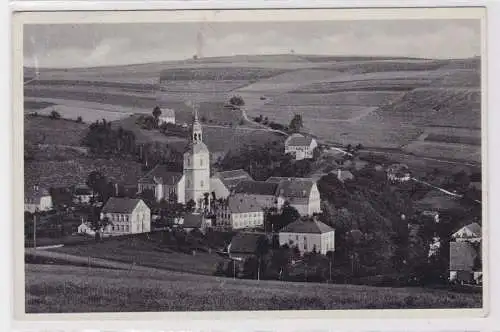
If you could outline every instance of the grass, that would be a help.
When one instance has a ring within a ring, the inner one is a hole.
[[[481,294],[464,294],[447,291],[416,288],[381,288],[364,286],[303,283],[285,283],[274,281],[236,280],[207,276],[201,276],[162,271],[126,271],[64,266],[26,265],[26,312],[31,313],[96,312],[184,311],[219,310],[275,310],[378,309],[423,308],[481,308]]]
[[[83,137],[88,129],[88,125],[83,123],[77,123],[73,121],[69,121],[62,119],[54,120],[47,117],[39,116],[25,116],[24,121],[24,136],[25,142],[36,144],[48,144],[72,146],[79,146]]]
[[[429,133],[425,139],[425,141],[437,142],[448,143],[455,143],[467,145],[473,145],[480,146],[481,144],[481,137],[459,136],[452,136],[443,134]]]
[[[216,81],[233,80],[245,80],[249,81],[271,77],[283,73],[284,70],[277,69],[244,67],[246,68],[230,68],[220,66],[222,67],[204,68],[191,68],[169,69],[165,70],[160,73],[160,81],[188,81],[193,80],[197,81],[202,80],[212,80]]]

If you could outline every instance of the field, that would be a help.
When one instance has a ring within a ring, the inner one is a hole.
[[[441,290],[414,288],[380,288],[364,286],[316,284],[312,283],[284,283],[272,281],[238,280],[155,270],[139,271],[129,271],[79,267],[38,265],[26,265],[26,313],[84,312],[96,312],[183,311],[220,310],[249,310],[358,309],[441,308],[481,308],[481,294],[464,294]]]
[[[36,116],[25,116],[24,125],[24,137],[25,141],[34,144],[47,144],[62,145],[77,146],[81,145],[81,141],[88,129],[88,125],[81,123],[77,123],[73,121],[59,120],[53,120],[46,117]]]

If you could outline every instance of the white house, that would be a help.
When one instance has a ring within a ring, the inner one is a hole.
[[[407,165],[403,164],[392,164],[394,165],[390,165],[387,169],[387,177],[389,181],[396,182],[406,182],[410,180],[411,178],[411,173]]]
[[[46,211],[51,210],[53,206],[51,194],[45,189],[41,189],[36,185],[26,190],[25,189],[24,209],[28,212],[33,213],[37,211]]]
[[[289,155],[289,153],[294,155],[296,160],[309,159],[313,158],[313,151],[318,145],[315,139],[311,137],[307,137],[303,135],[297,133],[292,135],[285,140],[285,153]]]
[[[264,212],[258,201],[253,197],[246,197],[239,195],[241,196],[229,196],[227,205],[219,208],[217,212],[217,226],[226,228],[239,229],[261,227],[264,225]]]
[[[330,251],[335,251],[335,230],[329,226],[313,218],[309,220],[298,220],[286,226],[279,231],[279,245],[288,245],[293,248],[295,245],[302,254],[306,252],[311,252],[315,251],[324,255]]]
[[[242,181],[253,181],[252,177],[248,173],[242,169],[236,169],[238,170],[223,171],[215,173],[210,180],[210,185],[212,192],[214,192],[217,198],[227,198],[230,194],[233,189]]]
[[[150,232],[151,228],[151,212],[149,207],[141,199],[137,199],[116,197],[111,197],[104,206],[101,212],[101,219],[108,218],[111,224],[105,227],[104,232],[111,235],[122,235],[129,234]]]
[[[175,124],[175,111],[172,109],[170,109],[166,108],[168,109],[163,109],[161,110],[161,114],[159,118],[159,125],[164,124],[169,124],[167,123]]]
[[[265,182],[278,184],[276,194],[275,194],[279,202],[287,202],[298,211],[300,215],[305,216],[312,215],[316,213],[321,213],[321,205],[320,194],[316,183],[317,182],[310,178],[294,178],[272,177]],[[282,204],[277,207],[282,208]]]

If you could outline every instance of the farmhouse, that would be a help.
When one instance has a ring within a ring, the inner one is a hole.
[[[253,181],[252,177],[245,171],[241,169],[236,170],[224,171],[215,173],[210,180],[211,189],[215,194],[217,198],[227,198],[230,194],[233,189],[242,181]]]
[[[293,154],[296,160],[309,159],[313,158],[313,154],[314,150],[318,145],[315,139],[311,137],[307,137],[303,135],[299,134],[293,134],[285,140],[285,154]]]
[[[276,194],[280,201],[287,202],[298,211],[300,215],[306,216],[321,212],[320,194],[316,183],[313,179],[307,178],[289,178],[271,177],[265,182],[272,183],[278,183]],[[278,208],[283,207],[280,204]]]
[[[25,189],[25,194],[24,207],[25,211],[32,213],[39,211],[47,211],[52,209],[53,206],[51,194],[45,189],[40,188],[36,185],[26,190]]]
[[[158,120],[159,120],[159,125],[164,124],[169,124],[167,123],[175,124],[175,111],[172,109],[167,109],[169,108],[165,109],[162,109],[161,114]]]
[[[330,251],[335,251],[335,230],[329,226],[314,218],[312,219],[304,220],[300,219],[286,226],[281,230],[279,232],[279,244],[282,245],[296,246],[301,253],[302,254],[306,252],[311,252],[315,251],[324,255]]]
[[[261,227],[264,223],[264,212],[259,203],[255,197],[230,196],[227,203],[217,211],[217,225],[225,228],[238,229]]]
[[[181,222],[181,227],[188,232],[190,232],[196,229],[198,229],[200,232],[205,233],[207,229],[208,228],[212,226],[211,220],[210,219],[206,219],[204,215],[200,213],[189,213],[184,216],[182,221]]]
[[[151,228],[151,212],[148,206],[140,199],[112,197],[111,196],[104,206],[101,212],[101,219],[107,218],[111,224],[105,227],[104,232],[111,235],[121,235],[139,233],[150,232]]]

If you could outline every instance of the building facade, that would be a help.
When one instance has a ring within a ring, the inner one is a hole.
[[[264,212],[256,198],[240,196],[230,196],[228,199],[227,204],[217,209],[216,218],[217,216],[217,226],[224,228],[239,229],[263,227],[264,223]]]
[[[42,189],[37,186],[33,186],[25,191],[24,207],[25,211],[32,213],[36,212],[47,211],[52,210],[53,206],[52,198],[50,194],[46,189]]]
[[[159,118],[159,125],[166,124],[175,124],[175,111],[172,109],[167,109],[162,109],[162,112]]]
[[[317,220],[313,219],[311,220],[298,220],[290,224],[279,231],[279,241],[280,245],[287,245],[291,247],[297,247],[299,251],[303,254],[306,252],[316,252],[325,255],[330,251],[335,252],[335,230],[329,226]]]
[[[286,139],[285,144],[285,153],[294,155],[296,160],[309,159],[313,158],[314,149],[318,146],[316,141],[314,138],[305,136],[300,134],[294,134]]]
[[[179,203],[185,203],[185,178],[182,172],[171,171],[166,165],[158,165],[138,181],[138,192],[142,193],[147,190],[154,192],[154,195],[157,201],[165,200],[168,201],[176,201]]]
[[[109,220],[110,224],[106,226],[103,232],[110,235],[120,235],[151,232],[151,212],[149,207],[140,199],[136,199],[115,197],[111,197],[104,206],[101,212],[101,219],[107,218]]]

